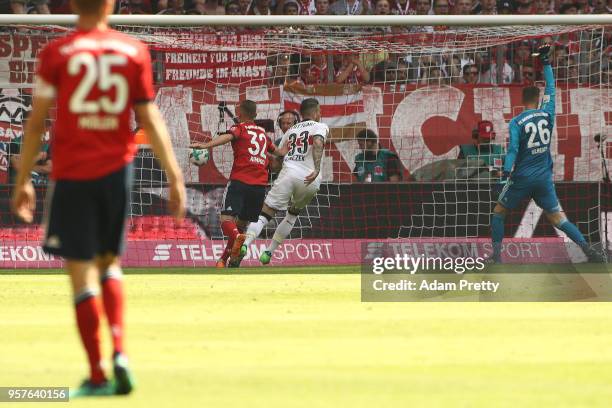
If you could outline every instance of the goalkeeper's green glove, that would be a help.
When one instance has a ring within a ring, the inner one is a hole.
[[[543,65],[549,65],[550,63],[549,57],[550,55],[551,45],[549,44],[542,44],[538,49],[538,51],[539,57]]]

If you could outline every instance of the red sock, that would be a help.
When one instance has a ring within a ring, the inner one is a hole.
[[[235,240],[234,238],[229,238],[221,258],[223,261],[227,261],[229,259],[232,247]]]
[[[239,231],[235,222],[233,221],[227,220],[222,222],[221,226],[223,233],[227,236],[229,240],[233,241],[239,233]]]
[[[229,259],[231,250],[233,246],[236,236],[240,233],[234,221],[227,220],[222,222],[221,227],[224,234],[228,237],[228,241],[225,249],[221,257],[222,260],[226,261]]]
[[[101,354],[99,330],[100,322],[100,307],[96,296],[91,291],[87,291],[78,296],[75,304],[77,325],[79,330],[82,342],[87,353],[90,367],[90,379],[93,383],[98,384],[106,380],[101,364],[102,359]]]
[[[112,338],[114,352],[123,353],[123,336],[124,326],[123,322],[124,300],[123,287],[121,277],[120,270],[115,274],[109,270],[102,279],[102,294],[104,307],[108,322]]]

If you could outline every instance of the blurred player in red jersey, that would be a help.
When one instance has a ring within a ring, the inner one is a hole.
[[[241,248],[246,237],[244,233],[248,224],[257,221],[264,202],[269,175],[268,170],[268,153],[275,152],[275,146],[266,134],[264,129],[254,123],[256,116],[256,102],[245,100],[236,107],[236,115],[240,123],[231,127],[228,133],[221,134],[208,143],[194,143],[191,147],[206,149],[225,144],[231,142],[234,155],[234,160],[229,182],[227,184],[221,216],[221,227],[228,240],[226,247],[221,257],[217,262],[217,267],[222,268],[226,266],[237,267],[241,260]]]
[[[185,189],[181,173],[175,158],[166,127],[157,108],[152,102],[154,94],[150,56],[147,47],[139,41],[109,29],[106,18],[113,10],[115,0],[72,0],[71,5],[79,17],[76,31],[49,44],[40,54],[32,111],[25,129],[22,160],[13,194],[13,211],[25,221],[32,222],[35,203],[35,193],[29,176],[41,143],[45,120],[52,105],[56,102],[57,114],[52,148],[54,163],[51,176],[54,181],[47,194],[45,252],[65,257],[65,264],[72,281],[78,329],[89,360],[90,376],[72,396],[127,394],[133,390],[133,382],[128,367],[123,344],[123,300],[122,275],[119,256],[122,250],[125,223],[131,188],[131,165],[136,148],[130,125],[130,113],[133,108],[140,124],[147,134],[154,151],[165,169],[169,186],[169,208],[177,219],[183,219],[185,204]],[[101,285],[103,308],[110,326],[114,351],[113,355],[114,381],[108,380],[102,367],[99,332],[101,309],[98,298]]]

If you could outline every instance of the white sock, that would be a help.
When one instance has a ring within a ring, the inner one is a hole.
[[[268,250],[273,253],[276,249],[289,235],[298,217],[288,212],[283,220],[278,226],[275,231],[274,235],[270,244]]]
[[[247,237],[244,243],[247,247],[251,245],[254,240],[258,237],[265,226],[269,221],[264,215],[260,215],[258,221],[253,223],[250,223],[246,232]]]

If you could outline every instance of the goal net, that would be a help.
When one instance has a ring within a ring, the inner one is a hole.
[[[591,243],[609,247],[612,236],[612,193],[609,182],[604,182],[604,164],[611,168],[612,146],[605,138],[612,126],[611,60],[612,30],[603,26],[439,27],[336,27],[242,28],[125,26],[116,27],[149,43],[152,52],[158,105],[169,128],[173,144],[188,187],[188,218],[178,226],[167,213],[165,179],[144,135],[140,134],[125,261],[128,266],[212,266],[225,245],[219,225],[219,211],[233,159],[230,145],[214,149],[209,162],[198,168],[188,160],[190,142],[210,140],[233,125],[234,104],[246,98],[258,102],[258,123],[276,140],[283,134],[282,126],[295,120],[293,113],[305,97],[316,97],[322,105],[322,119],[331,129],[322,166],[324,182],[316,199],[302,212],[289,240],[275,254],[276,265],[333,264],[359,263],[362,245],[380,242],[489,242],[491,213],[497,197],[491,194],[505,156],[509,120],[521,111],[521,88],[532,83],[543,87],[542,66],[532,54],[543,40],[554,43],[552,58],[556,82],[557,119],[551,146],[557,190],[563,208]],[[67,31],[57,26],[6,26],[0,36],[0,267],[55,267],[60,261],[41,252],[43,201],[47,187],[47,153],[43,154],[33,178],[39,194],[35,225],[20,224],[9,211],[10,184],[17,165],[24,121],[31,108],[31,92],[37,56],[45,44]],[[506,238],[517,243],[541,242],[562,245],[567,239],[548,224],[541,210],[530,200],[512,212],[506,221]],[[244,265],[252,265],[283,214],[279,214],[250,249]],[[542,262],[560,257],[551,253],[536,257]],[[45,147],[53,141],[51,117]],[[570,253],[567,260],[580,261]]]

